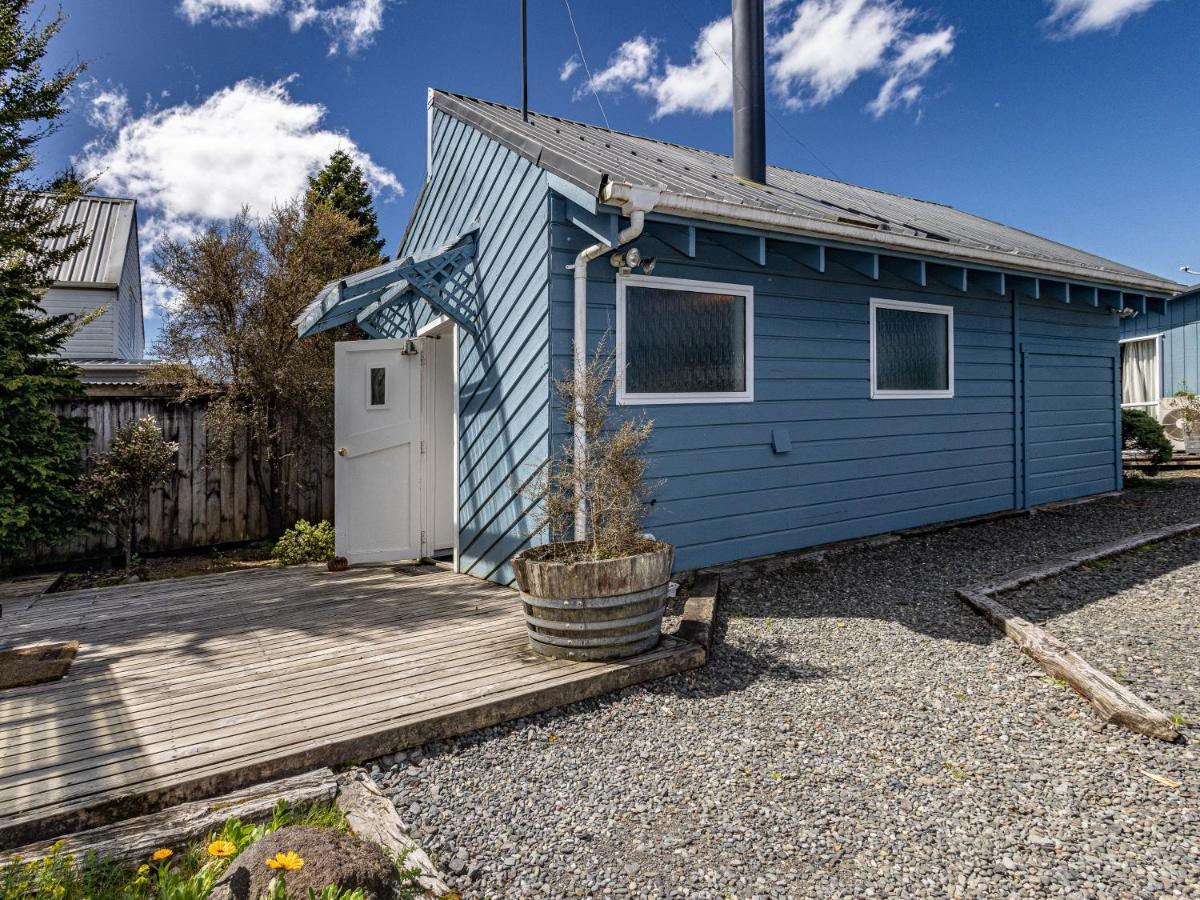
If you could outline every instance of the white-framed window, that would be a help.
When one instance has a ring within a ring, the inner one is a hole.
[[[617,402],[622,405],[643,404],[753,402],[754,384],[753,313],[753,287],[744,285],[636,275],[618,276],[616,306]]]
[[[871,399],[927,399],[950,398],[954,397],[954,314],[951,306],[873,298],[870,303],[870,349]]]
[[[1122,408],[1140,409],[1157,418],[1159,413],[1159,402],[1162,395],[1160,355],[1161,334],[1120,340]]]

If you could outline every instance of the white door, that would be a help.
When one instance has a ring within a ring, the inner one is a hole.
[[[404,354],[408,340],[339,341],[335,350],[335,503],[337,553],[352,563],[419,559],[422,555],[420,519],[421,359],[417,353]]]

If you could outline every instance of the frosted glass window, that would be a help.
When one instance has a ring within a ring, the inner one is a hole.
[[[748,292],[693,289],[677,286],[688,282],[666,282],[662,286],[633,283],[623,285],[623,316],[618,341],[624,376],[620,398],[632,402],[699,402],[728,399],[751,399],[752,378],[751,343],[748,331],[752,299]]]
[[[875,396],[951,396],[953,359],[952,336],[952,313],[949,307],[882,301],[874,301],[872,307],[873,330],[872,341],[873,367],[873,392]]]

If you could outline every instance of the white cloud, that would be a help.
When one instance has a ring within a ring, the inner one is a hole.
[[[219,91],[197,103],[147,110],[138,117],[128,114],[88,144],[73,162],[82,176],[96,176],[98,192],[138,199],[142,215],[142,245],[147,254],[161,237],[185,238],[198,232],[207,222],[231,218],[245,206],[254,214],[265,214],[272,206],[303,194],[308,176],[320,168],[336,148],[350,152],[379,196],[386,199],[404,193],[397,177],[356,146],[347,135],[321,126],[326,110],[319,104],[296,101],[289,95],[288,80],[269,84],[246,79]],[[161,291],[149,290],[147,300],[164,300]]]
[[[88,113],[88,120],[93,126],[110,130],[116,129],[129,115],[129,103],[127,95],[121,88],[109,88],[100,91],[91,98],[91,107]]]
[[[650,76],[657,57],[657,44],[643,36],[637,36],[623,43],[610,58],[605,68],[596,72],[589,81],[585,81],[575,92],[576,99],[593,91],[600,93],[614,93],[622,91],[631,86],[637,87],[643,85]]]
[[[580,60],[578,55],[572,55],[562,64],[559,74],[560,81],[569,81],[580,68]]]
[[[706,25],[694,43],[692,61],[683,65],[667,63],[661,76],[652,80],[648,91],[656,101],[655,118],[680,112],[714,113],[732,106],[732,76],[729,68],[732,64],[732,21],[729,16]]]
[[[383,13],[388,0],[275,0],[180,0],[178,8],[181,15],[193,25],[204,22],[230,26],[249,26],[266,17],[286,13],[291,30],[298,31],[308,25],[319,25],[330,38],[329,53],[334,54],[343,49],[352,54],[370,45],[383,26]]]
[[[1162,0],[1048,0],[1052,10],[1044,23],[1059,37],[1072,37],[1086,32],[1119,29],[1124,22],[1134,15],[1147,11]]]
[[[866,108],[876,116],[920,101],[924,82],[937,62],[951,54],[956,32],[951,26],[923,33],[917,29],[923,15],[899,0],[773,0],[767,7],[767,52],[768,76],[775,95],[789,108],[800,109],[826,104],[867,75],[884,78],[878,95]],[[659,62],[658,42],[642,35],[622,44],[606,69],[593,79],[593,87],[613,92],[628,88],[655,101],[654,117],[683,112],[710,114],[732,107],[732,20],[725,16],[706,25],[693,45],[691,59],[685,63]]]
[[[180,14],[193,25],[206,21],[220,24],[235,25],[249,24],[266,16],[278,13],[282,7],[283,0],[181,0],[179,7]]]
[[[887,68],[889,75],[874,100],[867,107],[877,118],[901,105],[912,106],[920,99],[923,89],[923,80],[938,61],[950,55],[954,48],[955,30],[950,26],[937,31],[919,35],[908,40],[898,56],[889,62]]]

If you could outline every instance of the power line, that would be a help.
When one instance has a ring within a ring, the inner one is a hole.
[[[588,85],[597,103],[605,123],[605,127],[611,130],[611,126],[598,93],[595,87],[593,79],[576,25],[571,6],[570,0],[563,0],[574,35],[580,59],[587,76]]]

